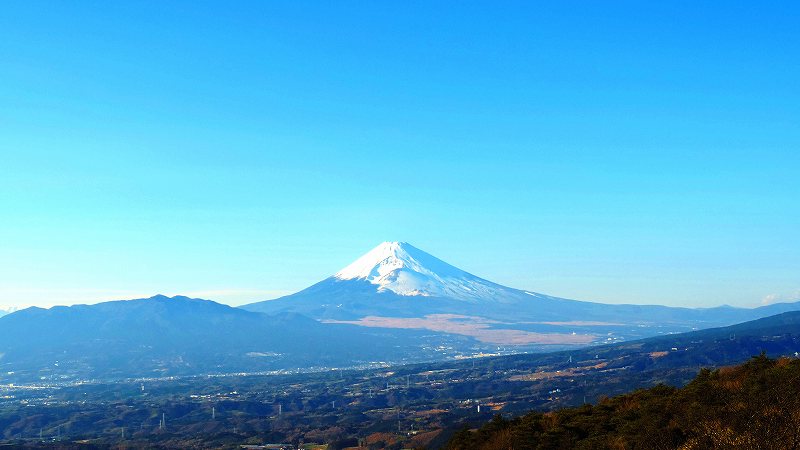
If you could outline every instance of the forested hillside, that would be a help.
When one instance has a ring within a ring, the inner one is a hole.
[[[547,413],[535,412],[510,420],[498,416],[477,430],[464,429],[453,436],[447,446],[450,450],[535,449],[763,449],[800,449],[800,360],[793,358],[770,359],[763,354],[740,366],[712,370],[703,369],[692,382],[680,389],[663,385],[601,400],[598,404],[565,409]]]

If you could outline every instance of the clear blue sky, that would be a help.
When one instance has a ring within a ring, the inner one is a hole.
[[[706,306],[721,304],[748,305],[798,298],[800,290],[800,5],[796,2],[480,2],[27,2],[6,3],[0,16],[0,306],[64,304],[180,292],[237,304],[299,290],[333,273],[383,240],[405,240],[463,269],[500,283],[564,297],[600,301]]]

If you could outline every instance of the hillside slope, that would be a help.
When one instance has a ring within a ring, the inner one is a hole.
[[[701,371],[692,382],[680,389],[663,385],[603,400],[597,404],[559,410],[551,413],[533,412],[510,421],[498,416],[475,431],[465,429],[454,435],[445,448],[452,450],[487,450],[516,448],[535,449],[740,449],[797,449],[800,444],[800,360],[788,358],[773,360],[761,355],[738,367]]]

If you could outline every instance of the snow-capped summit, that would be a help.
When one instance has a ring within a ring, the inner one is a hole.
[[[405,242],[384,242],[379,245],[337,273],[332,277],[338,280],[364,280],[376,286],[378,291],[391,291],[399,295],[408,296],[444,297],[462,300],[485,300],[496,299],[504,287],[473,275],[457,268]]]

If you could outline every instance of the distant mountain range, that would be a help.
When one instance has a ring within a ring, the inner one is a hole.
[[[443,360],[482,354],[501,354],[562,349],[619,342],[646,337],[732,324],[799,309],[800,303],[772,305],[754,309],[723,307],[700,309],[631,305],[611,305],[563,299],[525,290],[514,289],[474,276],[406,243],[385,242],[334,275],[293,295],[234,308],[207,300],[165,296],[69,307],[29,308],[0,317],[0,381],[58,380],[62,379],[148,377],[342,367]]]
[[[328,325],[291,312],[268,315],[242,310],[210,301],[177,296],[171,298],[159,295],[151,298],[66,307],[59,306],[48,309],[30,308],[10,314],[0,319],[0,374],[0,378],[29,381],[39,379],[52,381],[60,379],[149,377],[289,369],[351,366],[381,361],[388,355],[402,359],[406,354],[409,361],[432,359],[436,356],[417,349],[424,341],[422,332],[412,330],[390,334],[349,325]],[[409,350],[401,354],[395,348],[408,345]]]

